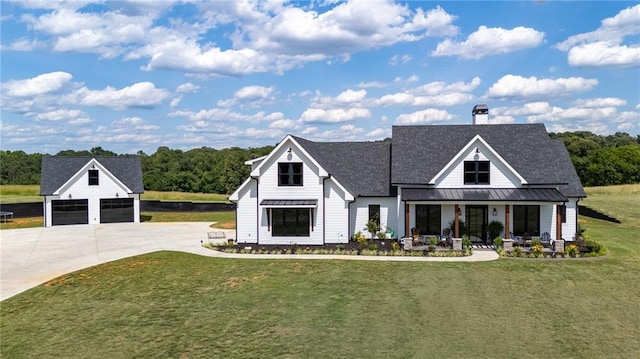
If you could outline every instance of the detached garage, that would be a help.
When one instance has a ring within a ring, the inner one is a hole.
[[[140,195],[143,191],[142,175],[140,158],[136,156],[96,157],[77,157],[52,156],[42,158],[41,193],[44,197],[44,208],[45,226],[80,224],[116,223],[120,222],[140,222]]]

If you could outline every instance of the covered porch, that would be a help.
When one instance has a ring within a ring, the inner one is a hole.
[[[514,244],[524,246],[531,243],[532,238],[538,238],[549,241],[562,238],[562,225],[565,215],[567,198],[554,188],[512,188],[508,189],[468,188],[443,189],[437,188],[402,188],[399,195],[402,202],[405,237],[421,236],[448,236],[456,239],[466,236],[474,243],[491,244],[492,236],[499,236],[505,239],[512,239]],[[503,226],[501,233],[490,233],[490,222],[499,221]]]

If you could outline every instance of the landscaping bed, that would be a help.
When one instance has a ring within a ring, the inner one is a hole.
[[[427,246],[422,250],[414,250],[404,251],[396,240],[369,240],[363,243],[354,241],[341,244],[309,245],[263,245],[243,243],[238,243],[219,245],[205,244],[204,246],[208,248],[226,253],[255,254],[278,254],[285,255],[290,254],[339,255],[393,256],[452,257],[470,256],[472,252],[470,248],[463,249],[462,251],[454,251],[448,248],[433,246]]]

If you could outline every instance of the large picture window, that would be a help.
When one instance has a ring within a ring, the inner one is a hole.
[[[532,236],[540,236],[540,207],[536,205],[514,205],[513,216],[513,232],[517,237],[527,233]]]
[[[274,208],[271,210],[272,214],[272,221],[273,227],[272,236],[283,237],[308,237],[310,234],[310,208]]]
[[[464,184],[490,184],[490,161],[464,161]]]
[[[303,168],[302,163],[278,163],[278,186],[303,186]]]
[[[419,230],[420,234],[426,235],[435,234],[440,234],[441,218],[441,205],[416,205],[416,226]]]
[[[99,184],[99,171],[97,170],[89,170],[88,173],[88,185],[91,186],[98,186]]]

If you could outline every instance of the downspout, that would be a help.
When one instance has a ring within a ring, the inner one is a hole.
[[[354,200],[348,202],[348,238],[347,238],[349,243],[350,239],[351,241],[352,235],[350,231],[351,227],[350,229],[351,210],[351,206],[354,202],[355,204],[355,197],[354,195]],[[354,229],[355,231],[355,227],[354,225]]]

